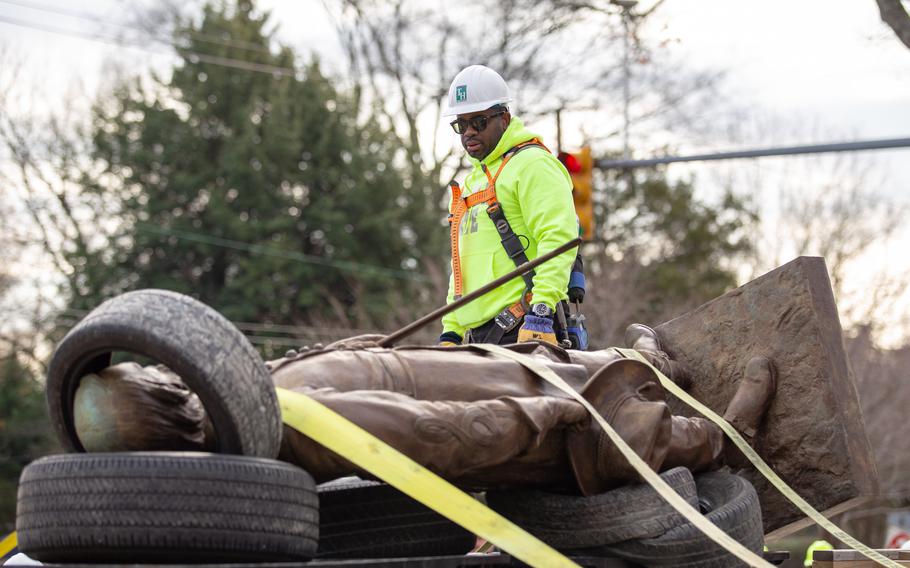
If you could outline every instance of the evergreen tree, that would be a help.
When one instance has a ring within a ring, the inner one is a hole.
[[[1,353],[0,358],[0,533],[4,534],[13,528],[15,518],[17,481],[23,467],[35,459],[51,451],[54,447],[53,437],[47,416],[42,388],[28,369],[22,365],[13,353]]]
[[[697,306],[726,292],[737,284],[733,260],[753,249],[747,228],[758,219],[744,200],[728,192],[714,205],[697,199],[693,182],[681,180],[671,183],[659,170],[647,170],[629,176],[621,183],[611,183],[601,214],[606,223],[603,232],[609,245],[627,255],[634,255],[643,266],[637,274],[636,293],[646,300],[647,312],[638,314],[639,321],[653,321],[653,317]]]
[[[441,212],[414,212],[396,165],[399,153],[371,120],[360,120],[352,99],[332,86],[315,62],[302,67],[288,48],[277,48],[265,30],[268,16],[256,12],[251,2],[241,1],[234,6],[206,5],[200,24],[180,29],[181,60],[169,80],[157,80],[150,88],[137,81],[124,85],[98,106],[95,124],[95,155],[104,170],[86,182],[87,187],[118,202],[122,235],[103,253],[76,263],[84,268],[72,283],[72,307],[90,309],[105,297],[138,287],[159,287],[192,294],[235,320],[301,324],[316,316],[337,315],[362,325],[371,325],[395,304],[419,288],[421,278],[413,269],[425,253],[420,236]],[[210,38],[231,38],[215,43]]]

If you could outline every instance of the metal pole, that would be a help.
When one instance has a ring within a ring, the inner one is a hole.
[[[630,96],[630,63],[629,52],[630,48],[629,43],[629,12],[627,7],[623,7],[622,16],[624,42],[623,61],[623,118],[624,122],[623,133],[623,159],[630,160],[629,134],[630,118],[629,119]]]
[[[558,154],[562,152],[562,129],[561,118],[562,106],[556,110],[556,123],[557,135],[556,133],[557,141],[557,152]]]
[[[451,303],[441,307],[426,315],[377,342],[380,347],[389,347],[399,340],[412,334],[429,323],[480,297],[505,283],[522,275],[543,263],[580,245],[582,238],[576,238],[537,258],[526,262],[507,274],[485,285],[471,293]]]
[[[700,154],[688,156],[670,156],[659,158],[639,160],[599,160],[595,162],[594,166],[601,169],[627,169],[679,162],[706,161],[741,158],[751,158],[771,156],[794,155],[818,153],[900,148],[910,147],[910,138],[897,138],[850,142],[760,149],[717,153]]]

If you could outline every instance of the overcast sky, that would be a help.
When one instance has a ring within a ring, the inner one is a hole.
[[[910,137],[910,53],[880,21],[875,0],[667,0],[643,32],[651,39],[664,40],[694,68],[725,70],[724,95],[739,106],[784,128],[772,129],[776,134],[742,141],[744,147],[885,138]],[[22,88],[29,86],[34,94],[28,101],[37,107],[61,104],[73,84],[79,81],[90,96],[104,82],[106,66],[113,62],[135,70],[153,67],[167,70],[174,58],[166,46],[147,44],[137,49],[85,38],[99,35],[99,24],[86,16],[95,16],[100,22],[123,23],[152,1],[83,0],[77,3],[63,0],[0,0],[0,43],[25,63],[20,76]],[[271,10],[282,40],[302,53],[316,52],[331,71],[339,52],[336,36],[318,0],[260,0],[259,6]],[[910,203],[910,149],[872,152],[866,158],[882,181],[881,192]],[[864,272],[910,270],[905,251],[910,239],[907,231],[898,243],[878,248],[864,260]],[[674,166],[670,175],[696,175],[705,180],[740,167],[735,163],[708,165]],[[787,171],[788,159],[773,158],[741,167],[760,168],[762,178],[774,179],[775,172]],[[679,153],[732,149],[728,140],[720,139],[692,144],[680,143]],[[545,136],[553,136],[553,124],[536,125]],[[859,290],[867,284],[858,275],[853,286]]]

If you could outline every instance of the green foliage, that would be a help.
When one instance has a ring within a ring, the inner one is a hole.
[[[28,369],[21,365],[14,355],[8,354],[0,360],[0,527],[13,525],[15,517],[17,479],[23,467],[38,457],[47,453],[54,447],[52,434],[46,412],[42,390]]]
[[[611,248],[636,257],[643,267],[637,274],[636,290],[646,301],[648,313],[663,314],[670,306],[694,307],[724,293],[736,285],[736,276],[733,270],[733,260],[753,249],[746,229],[758,218],[743,199],[727,192],[714,205],[697,199],[692,181],[669,182],[660,171],[650,170],[639,173],[625,181],[613,183],[601,218],[606,219],[604,233]],[[648,314],[640,314],[647,321]]]
[[[182,60],[169,80],[160,80],[149,86],[137,81],[122,85],[111,97],[98,103],[94,129],[95,157],[104,170],[84,183],[91,190],[118,202],[120,234],[102,254],[76,259],[80,269],[72,281],[71,307],[89,309],[105,298],[133,288],[158,287],[192,294],[234,320],[300,323],[331,316],[369,325],[420,286],[420,277],[413,269],[428,252],[420,236],[437,229],[441,211],[420,211],[424,185],[403,182],[400,153],[372,120],[361,120],[352,98],[335,88],[315,62],[302,67],[288,48],[277,49],[265,31],[268,15],[258,15],[247,1],[233,6],[207,6],[200,24],[182,29]],[[262,73],[215,65],[190,53],[258,66]],[[203,40],[212,37],[231,37],[230,46]]]

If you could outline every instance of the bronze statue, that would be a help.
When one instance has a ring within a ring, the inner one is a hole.
[[[378,348],[373,337],[358,337],[332,344],[324,348],[289,353],[286,357],[266,363],[275,385],[313,397],[451,482],[468,489],[541,488],[593,495],[637,477],[580,404],[514,362],[477,351],[472,346]],[[650,368],[611,349],[589,352],[569,351],[541,342],[508,346],[541,361],[587,398],[646,462],[659,471],[682,465],[696,472],[714,469],[736,458],[719,428],[705,419],[671,416],[664,392]],[[84,378],[77,391],[75,405],[76,430],[87,451],[206,449],[212,435],[201,404],[174,373],[160,366],[143,368],[134,363],[121,363]],[[767,357],[751,357],[724,417],[748,438],[754,435],[775,392],[775,370]],[[320,482],[364,471],[286,425],[279,458],[305,468]],[[628,329],[625,342],[680,385],[690,380],[684,368],[662,351],[653,329],[635,323]]]

